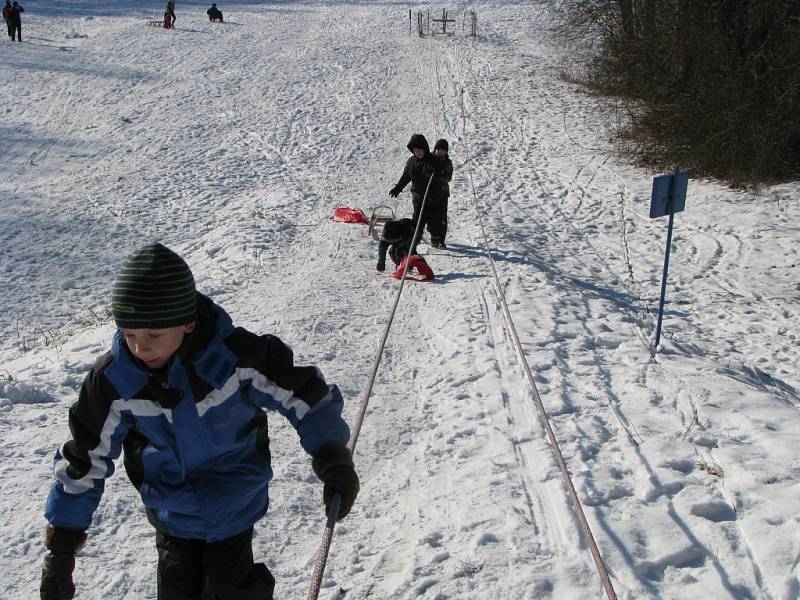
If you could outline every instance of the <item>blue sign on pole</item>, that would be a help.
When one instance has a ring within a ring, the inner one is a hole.
[[[684,211],[688,184],[688,172],[684,170],[670,174],[658,176],[653,179],[653,184],[650,209],[650,218],[656,218],[670,214]]]
[[[659,345],[663,314],[670,251],[673,228],[674,213],[684,211],[688,185],[688,171],[675,171],[675,173],[654,177],[650,210],[650,218],[656,218],[669,215],[668,229],[660,298],[658,319],[654,347],[656,351]]]

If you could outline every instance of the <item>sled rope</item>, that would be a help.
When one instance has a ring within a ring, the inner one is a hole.
[[[347,446],[355,456],[355,448],[366,413],[368,404],[388,337],[399,303],[406,279],[406,274],[409,268],[410,260],[406,260],[399,287],[395,296],[394,302],[379,345],[378,351],[371,368],[367,384],[362,393],[358,412],[354,426],[353,432]],[[308,600],[317,600],[331,543],[336,520],[341,501],[341,495],[336,493],[332,499],[321,544],[316,555],[307,597]],[[410,249],[414,249],[421,232],[422,217],[429,190],[435,173],[430,176],[421,205]]]
[[[567,493],[580,524],[591,553],[608,600],[616,600],[617,597],[605,564],[600,553],[572,481],[564,458],[545,409],[511,315],[492,254],[481,214],[480,206],[475,188],[471,166],[468,166],[468,175],[472,197],[474,201],[484,245],[484,251],[489,261],[504,315],[533,394],[533,399],[546,431],[555,460],[559,467],[567,489]],[[467,141],[466,118],[463,95],[465,90],[461,88],[461,107],[464,145],[467,157],[465,164],[470,165],[470,151]]]

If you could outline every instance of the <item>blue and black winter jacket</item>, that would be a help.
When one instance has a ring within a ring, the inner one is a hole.
[[[246,530],[267,512],[269,483],[272,477],[265,409],[278,411],[297,429],[302,447],[312,456],[325,446],[345,446],[350,430],[342,417],[343,399],[337,387],[328,385],[317,368],[294,366],[292,351],[274,335],[259,336],[233,325],[229,316],[209,299],[198,294],[198,324],[162,373],[152,373],[129,352],[120,331],[115,335],[111,351],[100,358],[83,383],[78,401],[70,408],[69,421],[72,438],[55,453],[54,478],[44,514],[52,526],[86,530],[103,493],[105,480],[115,472],[114,460],[124,451],[124,466],[150,514],[170,535],[216,542]]]

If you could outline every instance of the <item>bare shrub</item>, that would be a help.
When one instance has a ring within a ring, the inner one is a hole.
[[[558,33],[581,60],[581,80],[598,92],[622,98],[629,120],[623,135],[625,149],[645,164],[662,167],[679,166],[689,168],[693,176],[713,176],[746,187],[800,178],[800,3],[795,0],[563,0],[556,5]]]

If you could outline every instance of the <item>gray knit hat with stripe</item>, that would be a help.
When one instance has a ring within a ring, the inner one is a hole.
[[[177,254],[160,243],[154,243],[139,249],[127,258],[113,285],[112,300],[112,312],[115,322],[119,328],[139,329],[157,329],[173,327],[190,323],[196,320],[196,290],[193,276],[187,263]]]

